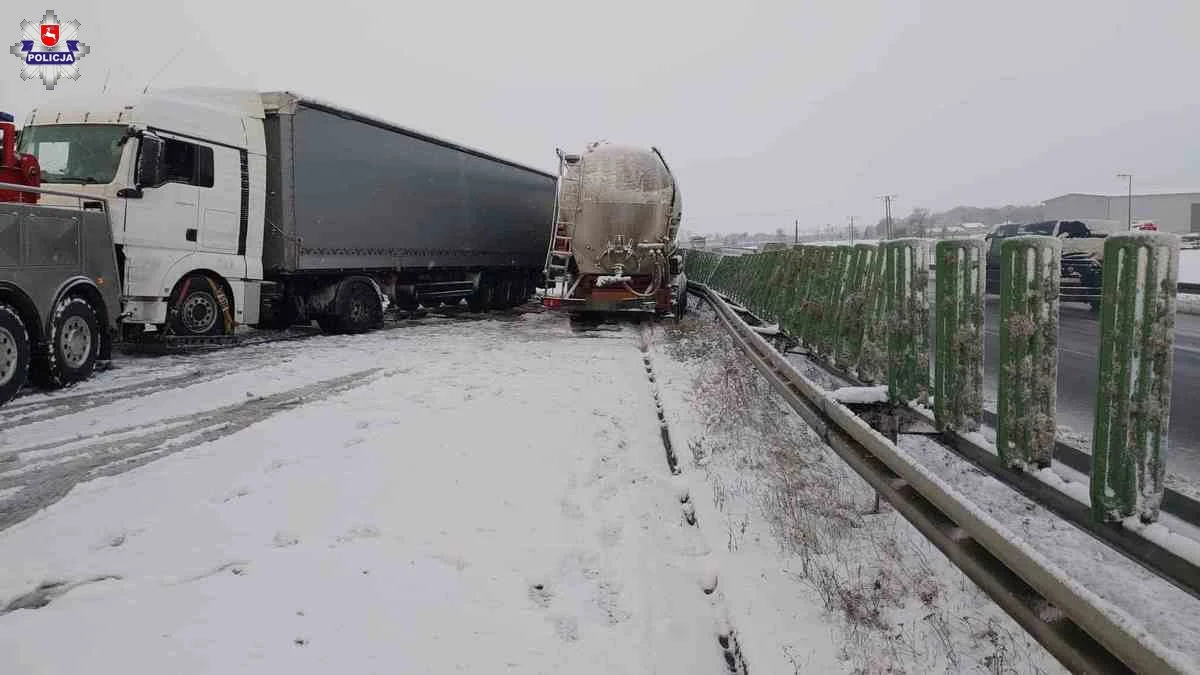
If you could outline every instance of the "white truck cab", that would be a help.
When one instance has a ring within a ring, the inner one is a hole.
[[[37,108],[30,113],[20,134],[20,150],[38,156],[44,185],[97,195],[110,203],[114,241],[122,269],[123,324],[144,324],[143,330],[162,330],[185,335],[213,335],[230,332],[236,324],[255,324],[258,319],[262,266],[266,161],[262,101],[255,92],[213,89],[178,89],[122,100],[107,96],[85,97]]]

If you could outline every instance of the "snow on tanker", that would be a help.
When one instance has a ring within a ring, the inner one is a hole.
[[[563,309],[571,313],[602,312],[653,313],[660,316],[681,315],[685,305],[686,283],[675,241],[681,218],[681,199],[677,184],[659,150],[607,144],[591,144],[581,156],[559,152],[560,166],[552,238],[546,261],[546,278],[560,282],[544,297],[546,307]]]

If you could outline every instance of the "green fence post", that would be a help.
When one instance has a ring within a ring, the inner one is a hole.
[[[1094,516],[1100,521],[1114,521],[1137,515],[1145,523],[1157,521],[1164,491],[1165,458],[1170,406],[1179,250],[1179,237],[1170,233],[1145,233],[1111,234],[1105,241],[1104,250],[1099,381],[1092,445],[1091,500]]]
[[[824,273],[820,296],[818,300],[821,308],[819,326],[818,348],[820,356],[829,362],[833,360],[833,347],[840,304],[839,292],[841,272],[841,252],[837,246],[823,246],[824,252]]]
[[[887,379],[889,399],[900,404],[915,401],[922,405],[928,405],[929,377],[929,306],[928,299],[929,251],[927,240],[911,238],[886,241],[881,246],[885,260],[884,276],[885,284]]]
[[[840,366],[844,365],[841,356],[844,327],[850,320],[847,310],[847,303],[853,266],[854,247],[846,245],[840,245],[833,247],[835,251],[834,282],[829,302],[833,310],[828,332],[828,357],[831,363]]]
[[[802,340],[807,348],[812,352],[816,349],[817,324],[819,317],[819,304],[818,299],[823,282],[823,252],[820,246],[805,246],[804,251],[805,259],[804,263],[805,271],[801,309]]]
[[[873,255],[868,273],[864,301],[864,329],[858,369],[856,374],[859,379],[870,384],[885,381],[887,362],[887,333],[885,271],[885,255],[883,249],[877,246]]]
[[[1056,436],[1056,401],[1057,351],[1061,242],[1053,237],[1030,235],[1003,239],[1001,247],[1000,365],[998,383],[997,447],[1001,460],[1010,467],[1026,468],[1032,465],[1042,469],[1050,465]]]
[[[981,239],[956,239],[939,241],[936,246],[935,343],[936,347],[934,401],[935,422],[939,430],[953,429],[966,432],[978,430],[982,409],[985,247]]]
[[[837,362],[853,372],[858,369],[866,321],[864,316],[869,285],[869,275],[875,250],[874,246],[867,244],[859,244],[852,247],[842,307],[842,319],[839,324],[839,330],[837,350]]]

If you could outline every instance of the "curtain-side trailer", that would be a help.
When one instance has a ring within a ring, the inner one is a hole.
[[[128,101],[103,95],[63,101],[32,111],[21,133],[21,150],[39,158],[43,182],[111,200],[114,242],[121,273],[122,320],[127,338],[155,332],[187,337],[229,334],[238,324],[276,326],[314,319],[328,331],[359,332],[377,325],[387,302],[408,306],[466,300],[474,310],[512,306],[528,297],[541,278],[555,198],[556,176],[490,154],[293,93],[208,89],[181,89],[145,94]]]

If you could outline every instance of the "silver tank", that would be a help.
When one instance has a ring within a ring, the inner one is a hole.
[[[675,251],[675,241],[681,214],[681,199],[673,176],[657,149],[603,144],[590,146],[580,157],[577,163],[566,168],[560,194],[561,218],[575,223],[572,246],[578,275],[652,275]]]

